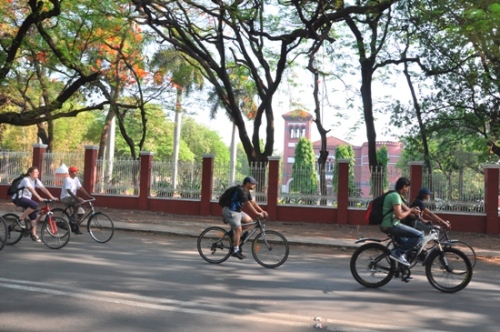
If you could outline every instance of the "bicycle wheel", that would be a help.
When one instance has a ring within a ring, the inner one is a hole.
[[[105,243],[109,241],[113,237],[114,233],[114,225],[110,217],[105,214],[101,212],[97,212],[90,216],[87,226],[87,229],[93,239],[97,242],[101,243]]]
[[[48,215],[42,225],[41,230],[41,239],[48,248],[55,249],[59,249],[65,246],[69,241],[71,232],[69,224],[65,219]]]
[[[6,243],[8,236],[8,230],[7,225],[3,218],[0,217],[0,249],[1,251],[4,247]]]
[[[228,236],[226,230],[220,227],[209,227],[202,232],[199,236],[197,242],[197,248],[200,255],[204,260],[210,263],[218,264],[223,262],[227,260],[230,256],[233,245],[232,239]]]
[[[386,247],[377,243],[368,243],[356,249],[351,258],[350,265],[351,274],[357,282],[366,287],[375,288],[386,285],[394,276],[396,263],[389,258],[390,250]]]
[[[455,248],[461,251],[466,255],[469,260],[471,264],[471,267],[474,268],[476,263],[476,254],[474,250],[468,243],[458,240],[450,240],[448,243],[454,248]]]
[[[21,239],[23,235],[23,231],[19,225],[17,221],[19,217],[15,214],[10,213],[2,216],[3,219],[6,223],[7,227],[7,233],[6,244],[9,245],[13,245],[19,242]]]
[[[289,245],[287,239],[283,235],[276,231],[271,230],[267,230],[259,234],[252,243],[252,253],[255,260],[262,266],[268,268],[275,268],[280,266],[286,261],[289,254]]]
[[[459,291],[466,287],[472,279],[473,270],[470,261],[464,253],[457,249],[450,247],[444,247],[442,252],[438,250],[436,250],[430,253],[426,263],[426,275],[428,280],[432,286],[440,291],[447,293],[451,293]]]

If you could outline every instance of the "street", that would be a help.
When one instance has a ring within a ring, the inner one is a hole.
[[[291,246],[289,260],[279,269],[264,269],[253,260],[248,243],[243,249],[247,257],[243,262],[233,257],[218,266],[203,261],[196,251],[196,238],[136,232],[117,231],[110,243],[98,244],[86,233],[80,236],[73,236],[69,244],[61,250],[51,250],[26,238],[14,246],[6,246],[0,253],[2,265],[0,280],[2,299],[0,303],[0,331],[291,331],[315,331],[315,325],[329,331],[497,331],[500,321],[496,304],[500,303],[499,266],[478,261],[471,284],[463,291],[453,294],[444,294],[434,289],[428,282],[421,268],[415,269],[412,282],[406,284],[396,278],[380,289],[367,289],[356,283],[349,272],[349,261],[352,251],[318,246]]]

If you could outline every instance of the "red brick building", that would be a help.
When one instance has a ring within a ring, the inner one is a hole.
[[[296,110],[283,115],[284,121],[284,135],[283,160],[282,191],[286,192],[290,181],[294,161],[295,147],[299,138],[304,137],[311,139],[311,128],[313,117],[310,113],[302,110]],[[354,146],[347,142],[331,135],[327,139],[327,149],[329,153],[326,166],[327,186],[331,188],[331,181],[333,174],[336,148],[341,145],[351,145],[354,151],[355,157],[355,164],[354,169],[356,185],[361,189],[363,197],[369,197],[370,185],[370,174],[368,158],[368,146],[367,141],[360,146]],[[395,168],[395,166],[403,150],[403,144],[399,142],[385,141],[380,141],[376,143],[377,147],[387,146],[389,162],[388,164],[389,182],[393,185],[399,176]],[[319,152],[321,145],[321,140],[312,142],[316,156],[319,157]]]

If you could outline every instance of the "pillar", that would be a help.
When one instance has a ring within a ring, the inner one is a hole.
[[[484,171],[485,199],[484,199],[486,218],[486,234],[499,234],[500,229],[499,224],[498,210],[499,182],[499,173],[500,165],[496,164],[482,164]]]
[[[144,151],[140,151],[140,171],[139,194],[139,210],[148,210],[149,206],[148,202],[149,198],[150,189],[151,183],[151,176],[153,157],[154,152]]]
[[[33,144],[33,150],[32,167],[37,167],[39,171],[39,179],[42,179],[43,175],[43,161],[44,155],[46,151],[47,145],[43,144]],[[23,170],[24,173],[27,170]]]
[[[266,211],[268,214],[270,220],[275,220],[278,218],[277,211],[278,200],[279,188],[279,168],[280,156],[272,156],[268,158],[268,177],[267,200],[267,206]]]
[[[416,162],[411,162],[409,163],[410,169],[410,179],[411,183],[409,196],[408,198],[408,202],[412,202],[418,195],[418,193],[422,185],[423,168],[424,162],[420,161],[414,161]]]
[[[349,187],[349,171],[350,159],[338,159],[337,162],[339,166],[338,169],[338,180],[337,203],[337,224],[347,224],[348,220]]]
[[[85,150],[84,163],[84,168],[83,187],[87,190],[89,194],[93,193],[95,189],[95,185],[97,177],[97,162],[98,146],[93,146],[88,145],[84,146]]]
[[[212,196],[213,171],[214,169],[214,160],[215,154],[203,154],[202,171],[202,183],[201,194],[200,211],[200,215],[206,216],[210,215],[210,204]]]

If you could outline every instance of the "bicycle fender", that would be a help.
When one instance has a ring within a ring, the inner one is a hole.
[[[355,244],[367,242],[375,242],[379,243],[387,241],[389,238],[384,239],[368,238],[361,238],[357,240],[356,239]]]

